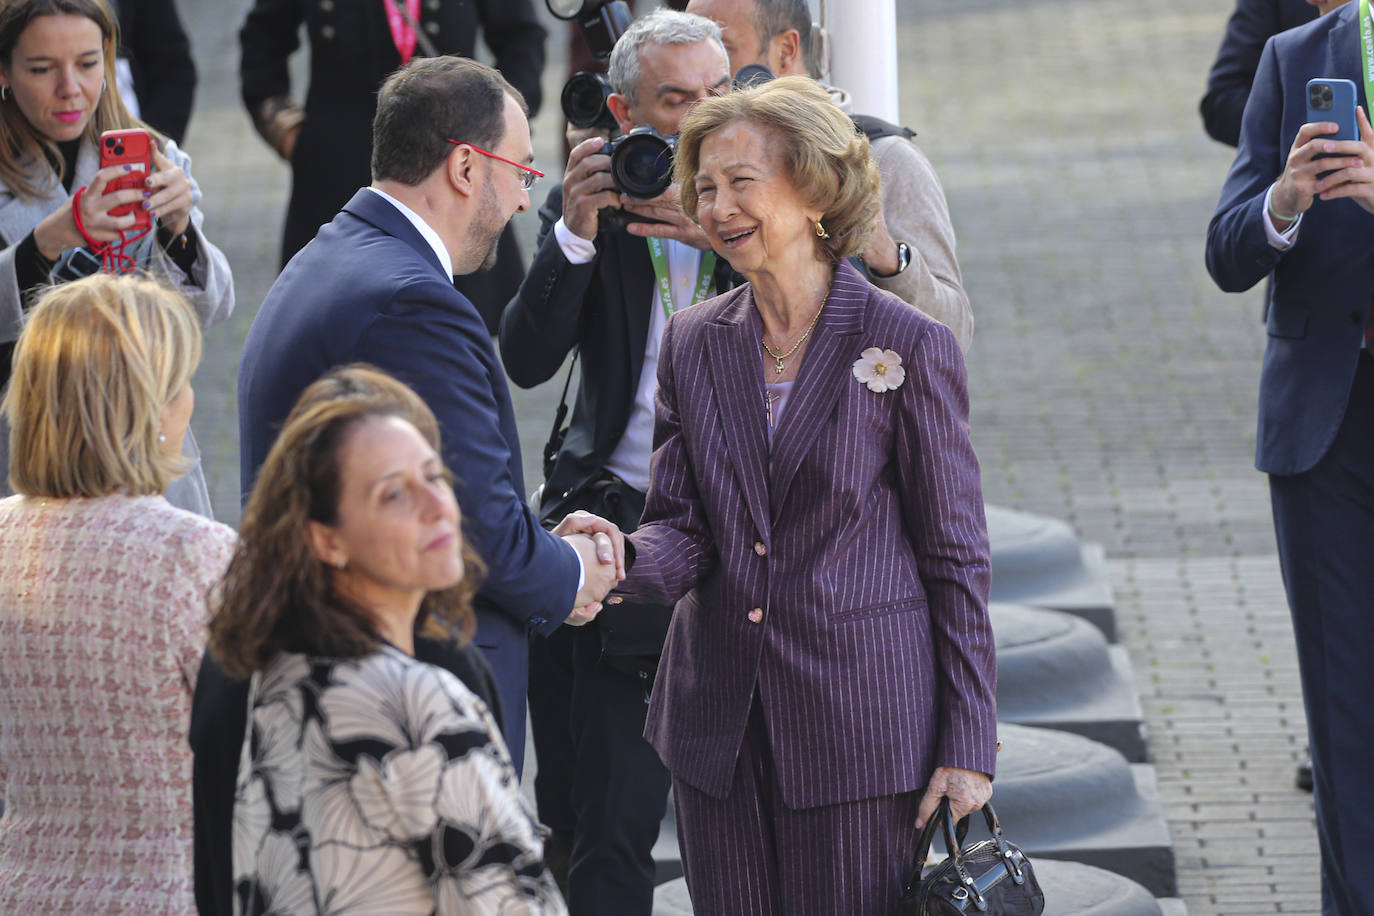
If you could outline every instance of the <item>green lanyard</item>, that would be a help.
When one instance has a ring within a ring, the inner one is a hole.
[[[1368,0],[1360,0],[1359,12],[1361,39],[1361,46],[1366,105],[1374,101],[1374,24],[1371,20],[1370,4]]]
[[[646,238],[660,295],[666,318],[670,317],[675,310],[670,279],[662,240],[655,237]],[[714,252],[706,251],[701,254],[698,276],[690,305],[694,305],[708,298],[712,281],[716,257]]]

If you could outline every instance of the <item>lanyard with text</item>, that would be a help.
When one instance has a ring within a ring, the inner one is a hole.
[[[397,0],[384,0],[386,9],[389,28],[403,67],[408,64],[412,56],[418,40],[418,32],[415,21],[420,12],[420,0],[399,0],[405,7],[398,7]]]
[[[1369,105],[1374,98],[1374,24],[1371,20],[1370,0],[1359,0],[1360,37],[1366,104]],[[1370,112],[1366,111],[1367,117]]]
[[[671,316],[676,309],[662,240],[654,237],[646,238],[661,299],[666,316]],[[701,254],[700,266],[690,305],[694,305],[708,298],[713,276],[716,259],[714,252],[706,251]]]

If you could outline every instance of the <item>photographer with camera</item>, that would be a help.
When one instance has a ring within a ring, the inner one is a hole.
[[[716,259],[699,227],[681,213],[675,186],[646,201],[621,192],[645,192],[670,169],[672,134],[695,101],[730,89],[728,61],[718,26],[701,17],[661,9],[633,23],[616,42],[610,61],[609,109],[624,134],[608,156],[600,139],[588,139],[571,150],[562,186],[552,189],[543,207],[536,254],[523,283],[501,319],[500,348],[510,379],[526,389],[554,377],[572,350],[580,351],[581,376],[572,421],[544,488],[540,517],[550,521],[575,508],[597,506],[628,533],[637,526],[648,486],[659,340],[668,315],[730,287],[729,265]],[[604,608],[599,619],[586,627],[532,639],[529,702],[539,769],[535,784],[540,819],[554,829],[548,856],[571,855],[566,892],[572,914],[649,916],[655,868],[651,853],[669,790],[669,775],[641,733],[671,607],[626,604]],[[650,227],[638,219],[647,216],[663,221]],[[667,238],[641,238],[650,230]]]
[[[964,290],[955,251],[955,237],[944,192],[929,160],[912,141],[913,132],[870,116],[854,115],[849,95],[843,89],[823,84],[837,106],[850,115],[870,140],[881,177],[882,210],[871,238],[860,257],[866,278],[951,328],[965,352],[971,344],[974,326],[970,302]],[[722,30],[733,73],[748,67],[763,75],[820,77],[817,48],[821,30],[813,27],[807,0],[689,0],[687,11],[715,20]]]

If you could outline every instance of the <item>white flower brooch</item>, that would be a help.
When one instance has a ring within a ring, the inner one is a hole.
[[[871,347],[862,351],[861,358],[854,363],[852,370],[854,377],[874,392],[880,393],[896,389],[902,385],[906,377],[900,355],[893,350]]]

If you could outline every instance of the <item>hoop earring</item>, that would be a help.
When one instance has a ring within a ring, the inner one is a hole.
[[[7,100],[9,89],[9,87],[5,85],[0,85],[0,102]]]
[[[818,238],[824,240],[830,238],[830,235],[823,225],[819,218],[815,223],[815,233]]]

